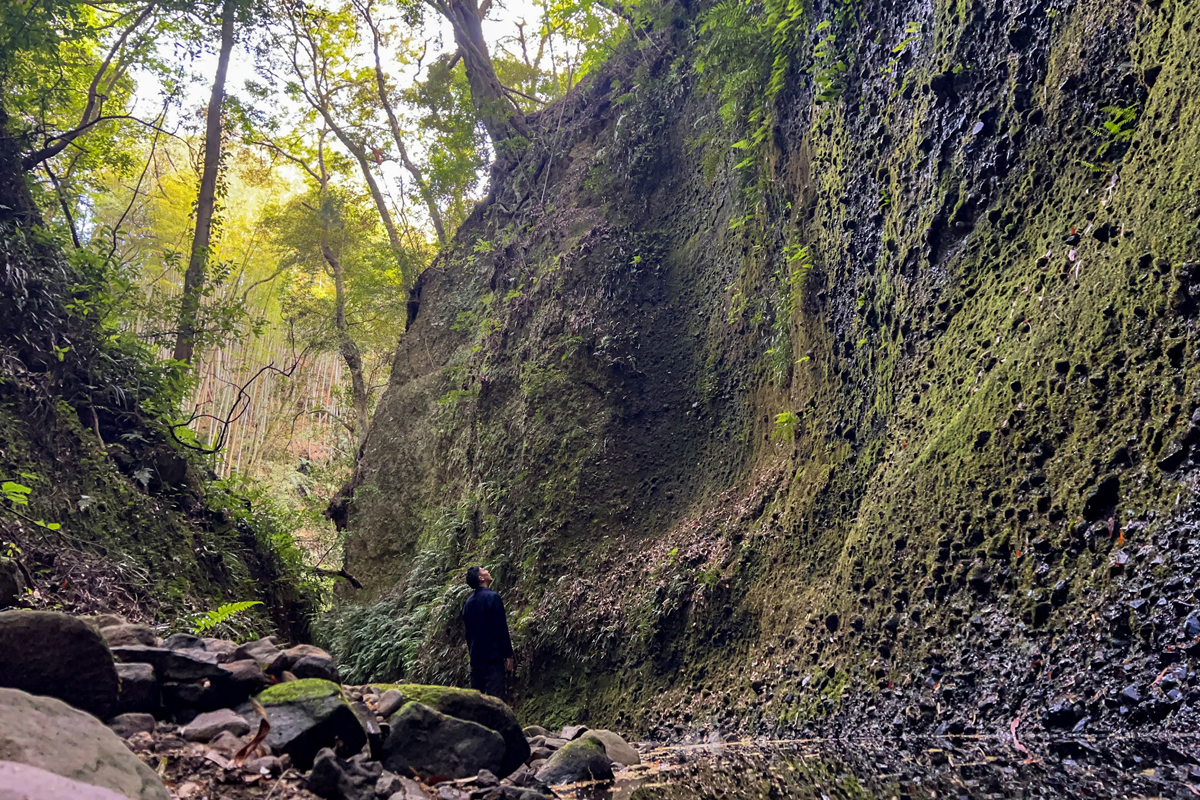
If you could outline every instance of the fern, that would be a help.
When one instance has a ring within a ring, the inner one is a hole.
[[[261,601],[245,601],[222,605],[214,610],[208,612],[199,618],[192,627],[193,634],[199,635],[217,626],[226,622],[234,616],[255,606],[262,605]]]

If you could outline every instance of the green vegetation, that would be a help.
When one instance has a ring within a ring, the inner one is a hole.
[[[341,689],[338,685],[326,680],[311,678],[282,683],[269,687],[258,695],[256,699],[264,706],[268,707],[320,699],[337,696],[341,696]]]

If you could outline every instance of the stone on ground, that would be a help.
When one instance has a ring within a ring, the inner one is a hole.
[[[240,736],[249,732],[251,727],[248,721],[231,709],[222,709],[200,714],[180,730],[180,735],[189,741],[202,742],[207,742],[222,732],[229,732],[236,736]]]
[[[532,738],[536,736],[542,736],[544,737],[549,735],[546,729],[537,725],[531,725],[525,727],[523,730],[524,735],[528,738]]]
[[[119,688],[116,711],[123,714],[136,712],[152,713],[159,708],[159,690],[154,669],[150,664],[140,663],[120,663],[115,665],[119,681]]]
[[[477,723],[499,733],[505,742],[506,748],[503,762],[497,774],[508,775],[526,761],[530,753],[529,744],[515,715],[509,707],[501,701],[473,690],[449,687],[412,684],[376,685],[381,690],[396,689],[402,693],[406,701],[414,701],[434,709],[445,715]]]
[[[332,657],[325,651],[313,645],[300,644],[278,652],[266,669],[269,674],[279,675],[285,671],[294,672],[293,666],[302,659],[308,657],[327,660],[332,664]]]
[[[97,614],[80,617],[80,619],[98,630],[113,626],[128,624],[128,620],[121,616],[116,614],[106,613]]]
[[[127,739],[140,732],[154,732],[157,720],[151,715],[146,713],[123,713],[110,720],[107,726],[122,739]]]
[[[366,733],[339,686],[330,682],[316,679],[306,679],[273,686],[259,694],[257,698],[267,712],[271,729],[265,742],[274,750],[288,753],[299,769],[309,769],[318,750],[341,743],[341,754],[348,756],[359,751],[367,741]],[[256,728],[259,719],[248,704],[237,710]]]
[[[236,643],[223,639],[206,637],[202,639],[202,645],[205,651],[217,656],[219,663],[225,663],[234,660],[233,655],[239,647]]]
[[[107,789],[68,779],[48,771],[27,765],[6,761],[0,761],[0,800],[130,800],[126,796]]]
[[[297,660],[292,666],[290,670],[298,679],[311,678],[317,678],[336,682],[340,682],[340,676],[332,658],[308,655]]]
[[[280,651],[274,635],[248,643],[244,644],[237,648],[232,655],[232,661],[237,661],[249,659],[264,667],[271,664]]]
[[[610,780],[614,777],[609,757],[602,742],[594,738],[584,737],[570,742],[558,751],[539,769],[536,776],[538,780],[552,786],[591,780]]]
[[[126,747],[121,738],[94,717],[51,697],[39,697],[14,689],[0,689],[0,760],[17,762],[48,771],[68,779],[111,790],[134,800],[169,800],[169,795],[156,774]]]
[[[387,800],[429,800],[430,796],[420,784],[409,778],[405,777],[401,777],[401,788],[390,795],[386,796]]]
[[[307,786],[310,791],[329,800],[376,800],[376,786],[382,776],[382,766],[377,762],[366,762],[356,759],[345,760],[338,758],[332,749],[326,748],[317,753],[310,773],[307,777]]]
[[[0,686],[18,689],[34,694],[56,697],[105,720],[117,709],[118,679],[111,653],[97,629],[74,617],[55,612],[15,610],[0,613]]]
[[[610,760],[626,766],[633,766],[641,763],[639,753],[618,734],[612,731],[601,729],[596,730],[589,730],[582,738],[595,738],[602,743]]]
[[[386,768],[396,773],[411,771],[430,778],[459,779],[473,776],[483,769],[501,772],[507,749],[503,737],[495,731],[478,723],[450,716],[416,702],[408,702],[390,719],[391,731],[383,746],[382,760]]]
[[[226,705],[234,706],[267,689],[271,684],[269,679],[258,662],[252,659],[244,659],[218,665],[223,676],[213,680],[213,686],[221,695]]]
[[[0,557],[0,608],[14,607],[26,593],[26,582],[20,566],[16,560],[5,557]]]
[[[376,706],[376,710],[378,715],[386,719],[396,712],[406,701],[403,693],[397,689],[388,689],[380,696]]]
[[[195,649],[204,650],[204,645],[201,637],[188,633],[174,633],[163,640],[163,647],[173,650],[182,650]]]
[[[100,629],[101,634],[110,648],[125,645],[134,645],[157,646],[158,639],[154,629],[147,625],[128,623],[108,626]]]
[[[562,728],[559,737],[568,741],[571,741],[577,739],[589,730],[585,725],[576,725],[574,726],[567,726]]]
[[[153,666],[159,679],[164,682],[189,682],[222,677],[216,656],[205,651],[201,648],[169,648],[165,644],[161,648],[141,645],[131,645],[112,647],[112,654],[121,661],[127,663],[148,663]]]

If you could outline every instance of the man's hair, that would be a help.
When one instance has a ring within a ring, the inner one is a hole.
[[[480,573],[482,568],[479,566],[472,566],[467,570],[465,579],[468,586],[474,589],[480,588]]]

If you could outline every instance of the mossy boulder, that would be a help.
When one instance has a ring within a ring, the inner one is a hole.
[[[328,681],[317,679],[304,679],[271,686],[256,697],[266,711],[271,727],[266,743],[274,749],[288,753],[299,768],[309,769],[319,749],[337,746],[339,755],[348,756],[358,752],[367,741],[367,736],[357,716],[338,685]],[[237,709],[253,727],[257,727],[257,715],[248,704]]]
[[[552,786],[592,780],[611,780],[614,776],[605,745],[600,739],[584,735],[584,737],[570,742],[557,751],[537,773],[537,780]]]
[[[600,729],[596,730],[589,730],[583,734],[581,738],[594,738],[601,742],[610,760],[617,763],[627,766],[637,765],[641,763],[639,754],[621,735],[609,730]]]
[[[16,610],[0,613],[0,686],[23,690],[32,694],[55,697],[105,720],[116,711],[118,698],[118,677],[112,654],[98,630],[77,618],[56,612]]]
[[[382,758],[385,768],[402,774],[410,770],[432,780],[465,778],[473,776],[485,769],[498,774],[507,774],[503,767],[507,752],[506,742],[496,731],[481,724],[444,714],[424,704],[409,701],[390,719],[391,731],[383,746]]]
[[[127,748],[118,736],[93,716],[78,710],[55,698],[38,696],[14,689],[0,688],[0,761],[15,762],[51,772],[66,779],[110,790],[135,800],[169,800],[169,794],[155,773]]]
[[[497,732],[505,741],[505,755],[499,770],[494,770],[498,775],[505,776],[517,769],[530,755],[529,745],[514,713],[505,703],[493,697],[482,694],[478,691],[453,687],[413,684],[379,684],[374,687],[382,693],[394,689],[401,692],[406,702],[416,702],[449,716],[476,723]]]

